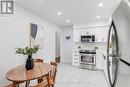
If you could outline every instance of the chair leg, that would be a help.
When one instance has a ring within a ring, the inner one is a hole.
[[[25,87],[29,87],[30,81],[26,81],[26,83]]]
[[[17,82],[13,82],[12,87],[19,87],[19,83]]]
[[[38,83],[41,83],[43,80],[43,78],[39,78],[41,79],[38,79]]]
[[[47,77],[48,87],[50,87],[49,78],[49,74],[47,74]]]

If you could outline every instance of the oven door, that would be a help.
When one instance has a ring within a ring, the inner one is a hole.
[[[81,53],[80,64],[91,64],[95,65],[95,55],[93,54],[82,54]]]

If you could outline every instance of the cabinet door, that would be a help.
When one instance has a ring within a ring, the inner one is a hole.
[[[80,35],[90,35],[90,29],[81,29],[80,31]]]
[[[96,40],[96,42],[107,42],[108,33],[108,29],[110,28],[106,27],[98,27],[100,28],[95,28],[93,31],[95,32]]]
[[[101,52],[97,52],[96,55],[96,65],[97,69],[103,69],[103,54]]]
[[[108,76],[107,63],[107,58],[108,57],[104,56],[103,61],[103,69],[105,76],[107,79],[108,81]]]
[[[81,39],[81,35],[95,35],[96,42],[107,42],[108,37],[107,39],[108,35],[108,33],[109,27],[96,27],[98,28],[93,28],[79,29],[75,29],[73,30],[74,36],[74,42],[82,42],[80,41]]]
[[[76,42],[80,42],[80,36],[81,38],[80,31],[81,30],[75,29],[73,31],[74,38],[73,36],[73,41]]]
[[[98,42],[104,42],[104,38],[103,31],[102,29],[98,29],[96,33],[97,41]]]

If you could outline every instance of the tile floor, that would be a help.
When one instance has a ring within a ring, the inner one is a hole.
[[[102,71],[94,71],[85,69],[81,69],[78,67],[73,66],[69,63],[62,63],[58,64],[58,70],[56,78],[56,82],[55,87],[108,87],[108,85],[104,75]],[[37,81],[35,80],[33,81],[31,81],[30,84],[32,85],[36,85]],[[20,84],[20,87],[25,87],[24,85],[26,84]]]
[[[119,73],[116,87],[130,87],[130,74],[127,74]]]
[[[106,80],[102,71],[94,71],[83,69],[81,69],[77,67],[75,67],[68,63],[60,63],[58,66],[58,70],[56,78],[56,83],[55,87],[108,87],[107,81]]]

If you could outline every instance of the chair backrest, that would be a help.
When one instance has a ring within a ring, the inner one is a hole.
[[[50,62],[51,66],[51,68],[50,77],[53,78],[53,82],[55,82],[55,79],[57,71],[57,63],[55,62]]]
[[[39,62],[43,63],[43,59],[40,59],[36,58],[38,59],[33,59],[35,63],[36,61],[36,63]]]

